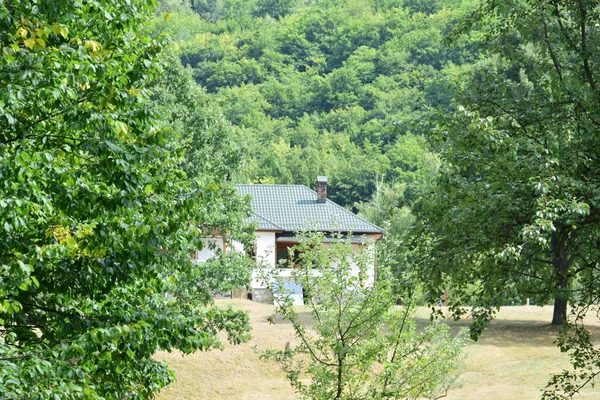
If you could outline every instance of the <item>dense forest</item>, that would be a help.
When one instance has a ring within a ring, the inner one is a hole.
[[[404,194],[408,201],[420,183],[427,179],[438,166],[437,157],[428,151],[425,140],[430,128],[425,117],[430,110],[452,108],[452,88],[449,82],[477,59],[476,35],[461,38],[449,46],[445,38],[471,1],[372,0],[348,1],[327,0],[319,1],[198,1],[164,0],[154,29],[168,32],[178,45],[182,64],[192,69],[194,78],[209,94],[228,120],[240,127],[247,156],[245,164],[232,179],[239,182],[292,183],[313,186],[316,175],[327,175],[330,179],[330,195],[333,200],[347,207],[369,200],[379,184],[409,185]]]

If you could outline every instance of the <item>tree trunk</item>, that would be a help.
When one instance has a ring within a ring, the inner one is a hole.
[[[337,391],[335,399],[337,400],[341,399],[343,386],[342,384],[343,380],[343,358],[339,356],[338,356],[337,377]]]
[[[559,230],[558,230],[552,234],[551,242],[552,264],[554,269],[556,280],[554,308],[553,313],[552,325],[563,325],[567,318],[568,292],[568,277],[569,263],[565,240],[561,240]]]
[[[553,314],[552,325],[562,325],[566,321],[567,317],[567,308],[568,300],[560,298],[560,293],[557,293],[555,297]]]

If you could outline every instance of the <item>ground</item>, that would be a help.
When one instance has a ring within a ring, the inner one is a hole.
[[[498,318],[486,331],[477,343],[470,343],[466,350],[465,368],[459,379],[460,387],[451,390],[445,399],[453,400],[523,400],[538,399],[551,374],[568,367],[568,360],[553,343],[558,329],[550,326],[552,307],[521,306],[502,308]],[[220,300],[218,304],[248,311],[253,329],[251,341],[239,346],[228,346],[222,351],[200,352],[183,357],[180,353],[158,353],[157,358],[168,362],[177,375],[177,382],[162,391],[158,396],[158,400],[193,399],[259,400],[292,400],[297,398],[277,365],[270,361],[260,360],[253,349],[284,348],[287,341],[294,341],[294,335],[290,325],[283,323],[270,324],[267,320],[273,310],[271,306],[243,300]],[[580,399],[600,399],[600,387],[587,389]],[[422,309],[418,317],[418,321],[422,326],[428,322],[428,310]],[[450,322],[455,330],[467,325],[468,321]]]

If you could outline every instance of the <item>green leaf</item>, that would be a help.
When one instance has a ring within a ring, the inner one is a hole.
[[[24,39],[24,43],[27,48],[32,49],[33,49],[36,43],[36,39],[33,37],[30,38],[25,40]]]

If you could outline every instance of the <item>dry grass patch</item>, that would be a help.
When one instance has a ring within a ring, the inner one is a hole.
[[[552,307],[520,306],[502,308],[498,316],[486,330],[478,342],[470,344],[466,350],[465,369],[459,380],[462,386],[453,390],[448,394],[447,399],[466,400],[499,400],[503,399],[522,400],[537,399],[541,398],[541,391],[546,385],[551,375],[569,367],[568,359],[553,343],[560,329],[549,324],[552,318]],[[600,390],[596,388],[587,388],[580,398],[600,399]],[[468,320],[448,323],[456,329],[468,326]],[[597,340],[600,339],[597,322],[595,326]],[[424,312],[422,323],[426,323],[427,311]]]
[[[496,319],[486,331],[478,342],[470,344],[466,350],[465,368],[459,380],[463,386],[452,390],[446,398],[452,400],[523,400],[538,399],[551,374],[568,367],[568,359],[552,344],[559,329],[550,326],[552,307],[523,307],[504,307]],[[168,362],[177,375],[177,382],[161,392],[157,399],[164,400],[187,399],[291,400],[297,397],[276,364],[270,361],[260,360],[252,349],[284,348],[286,342],[295,340],[292,327],[285,323],[270,324],[267,320],[273,310],[272,306],[241,300],[220,300],[217,304],[232,305],[235,309],[248,310],[253,330],[250,342],[237,346],[228,346],[222,351],[200,352],[183,357],[178,353],[158,353],[157,358]],[[600,388],[588,388],[580,398],[585,399],[600,399]],[[428,310],[423,308],[417,317],[417,322],[422,326],[429,322]],[[468,325],[468,321],[449,322],[456,331]],[[600,341],[599,326],[595,324],[596,336]],[[309,313],[300,314],[309,323]]]
[[[265,349],[277,346],[283,348],[286,342],[294,339],[293,328],[288,324],[280,323],[273,325],[266,320],[273,313],[273,306],[242,300],[218,300],[218,304],[231,305],[235,308],[249,312],[252,328],[252,339],[247,343],[236,346],[227,345],[224,351],[198,352],[184,357],[179,353],[170,353],[162,352],[156,355],[158,359],[167,361],[177,375],[177,381],[159,394],[158,399],[199,399],[282,400],[291,400],[297,397],[277,365],[272,362],[259,359],[253,348]]]

